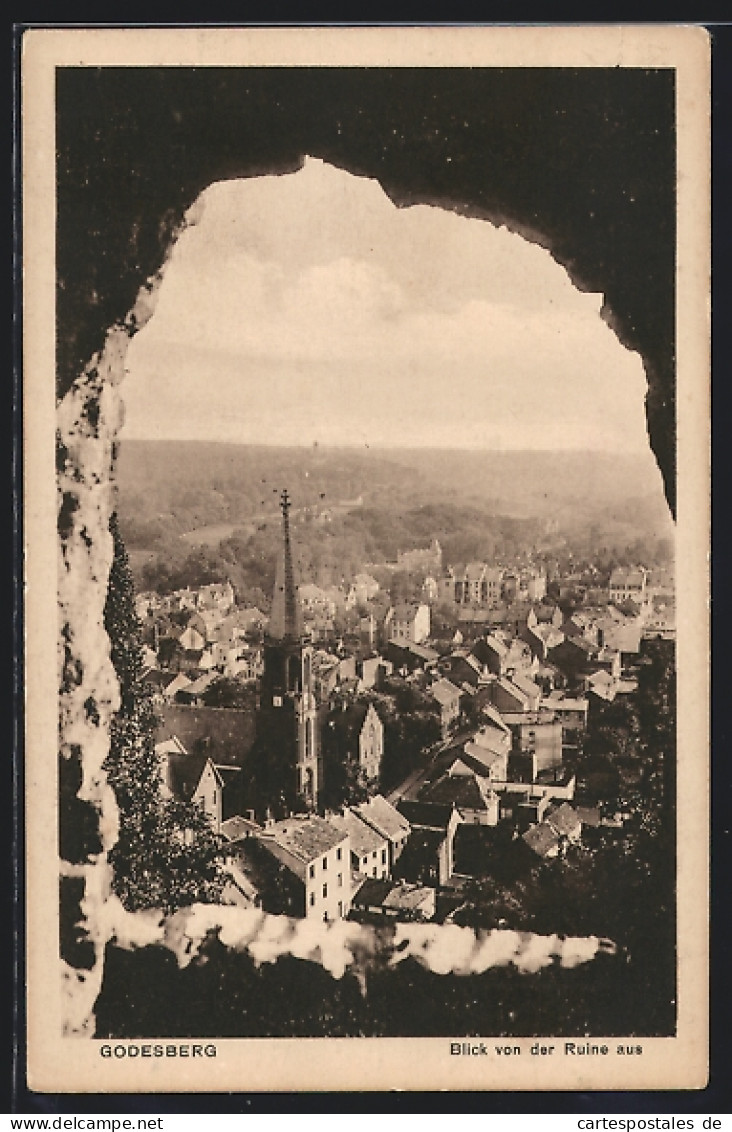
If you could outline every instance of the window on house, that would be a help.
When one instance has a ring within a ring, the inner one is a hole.
[[[377,868],[375,865],[372,870],[372,876],[375,877],[377,876]]]
[[[315,902],[315,893],[311,892],[309,896],[309,903],[311,907],[314,906]]]
[[[342,850],[339,846],[336,851],[336,859],[340,861],[342,857]]]
[[[315,866],[316,865],[312,864],[309,867],[309,875],[312,879],[315,875]]]
[[[343,880],[342,876],[342,872],[338,874],[337,882],[339,887],[342,887]]]
[[[325,899],[327,896],[327,884],[323,884],[322,889],[322,894]]]
[[[381,853],[381,858],[382,864],[386,864],[387,856],[387,854],[386,849],[383,849]]]
[[[324,871],[327,870],[327,857],[322,858],[322,867]]]

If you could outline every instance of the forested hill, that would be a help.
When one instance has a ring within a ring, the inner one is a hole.
[[[525,518],[596,521],[603,513],[629,513],[643,500],[639,522],[665,525],[667,515],[658,476],[649,459],[609,453],[512,451],[496,452],[419,449],[286,448],[195,442],[130,440],[122,443],[119,464],[120,509],[129,543],[146,545],[146,524],[163,525],[176,534],[215,524],[241,525],[269,515],[276,507],[278,491],[287,486],[295,507],[340,507],[359,500],[364,506],[390,510],[433,503],[475,504],[499,514]]]
[[[393,562],[399,551],[428,546],[434,537],[441,541],[445,562],[515,560],[516,556],[556,551],[592,560],[621,551],[630,562],[652,557],[660,540],[668,540],[673,528],[659,486],[642,461],[591,453],[506,453],[258,447],[203,443],[129,441],[121,446],[118,480],[120,526],[139,586],[162,591],[228,577],[248,600],[261,607],[272,587],[275,555],[280,540],[279,492],[286,487],[291,495],[302,579],[323,584],[337,583],[371,563]]]

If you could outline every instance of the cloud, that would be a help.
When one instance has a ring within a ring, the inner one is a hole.
[[[214,438],[237,422],[239,439],[254,439],[247,421],[276,438],[307,432],[307,439],[341,444],[356,432],[372,443],[398,443],[407,421],[412,441],[455,445],[498,433],[521,446],[555,437],[566,447],[594,436],[597,447],[646,447],[641,359],[623,349],[600,317],[601,296],[579,293],[547,252],[486,223],[427,207],[397,211],[375,183],[310,160],[300,173],[212,187],[203,196],[199,220],[181,236],[165,274],[155,315],[130,346],[127,435],[186,434],[182,411],[190,409],[189,435]],[[177,399],[167,376],[176,365]],[[196,384],[205,390],[203,413]]]

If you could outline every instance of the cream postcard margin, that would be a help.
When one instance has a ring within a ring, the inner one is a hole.
[[[705,29],[691,26],[542,27],[203,29],[28,29],[22,41],[23,300],[26,747],[28,1084],[39,1092],[95,1092],[349,1090],[637,1090],[704,1087],[708,1074],[709,632],[710,233],[710,45]],[[218,1039],[215,1060],[102,1060],[95,1038],[62,1037],[58,944],[58,865],[56,828],[57,668],[55,425],[54,383],[55,363],[55,194],[54,69],[58,66],[161,66],[475,66],[670,67],[676,69],[678,186],[677,308],[678,502],[677,544],[678,678],[678,816],[678,1036],[643,1040],[642,1058],[567,1059],[526,1057],[531,1039],[513,1039],[525,1055],[511,1059],[450,1057],[449,1038],[389,1039]]]

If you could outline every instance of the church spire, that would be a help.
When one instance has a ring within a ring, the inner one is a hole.
[[[297,589],[292,552],[289,519],[291,502],[286,488],[281,494],[280,503],[283,519],[283,552],[277,559],[273,601],[269,629],[270,639],[286,641],[300,640],[303,634],[301,612]]]

